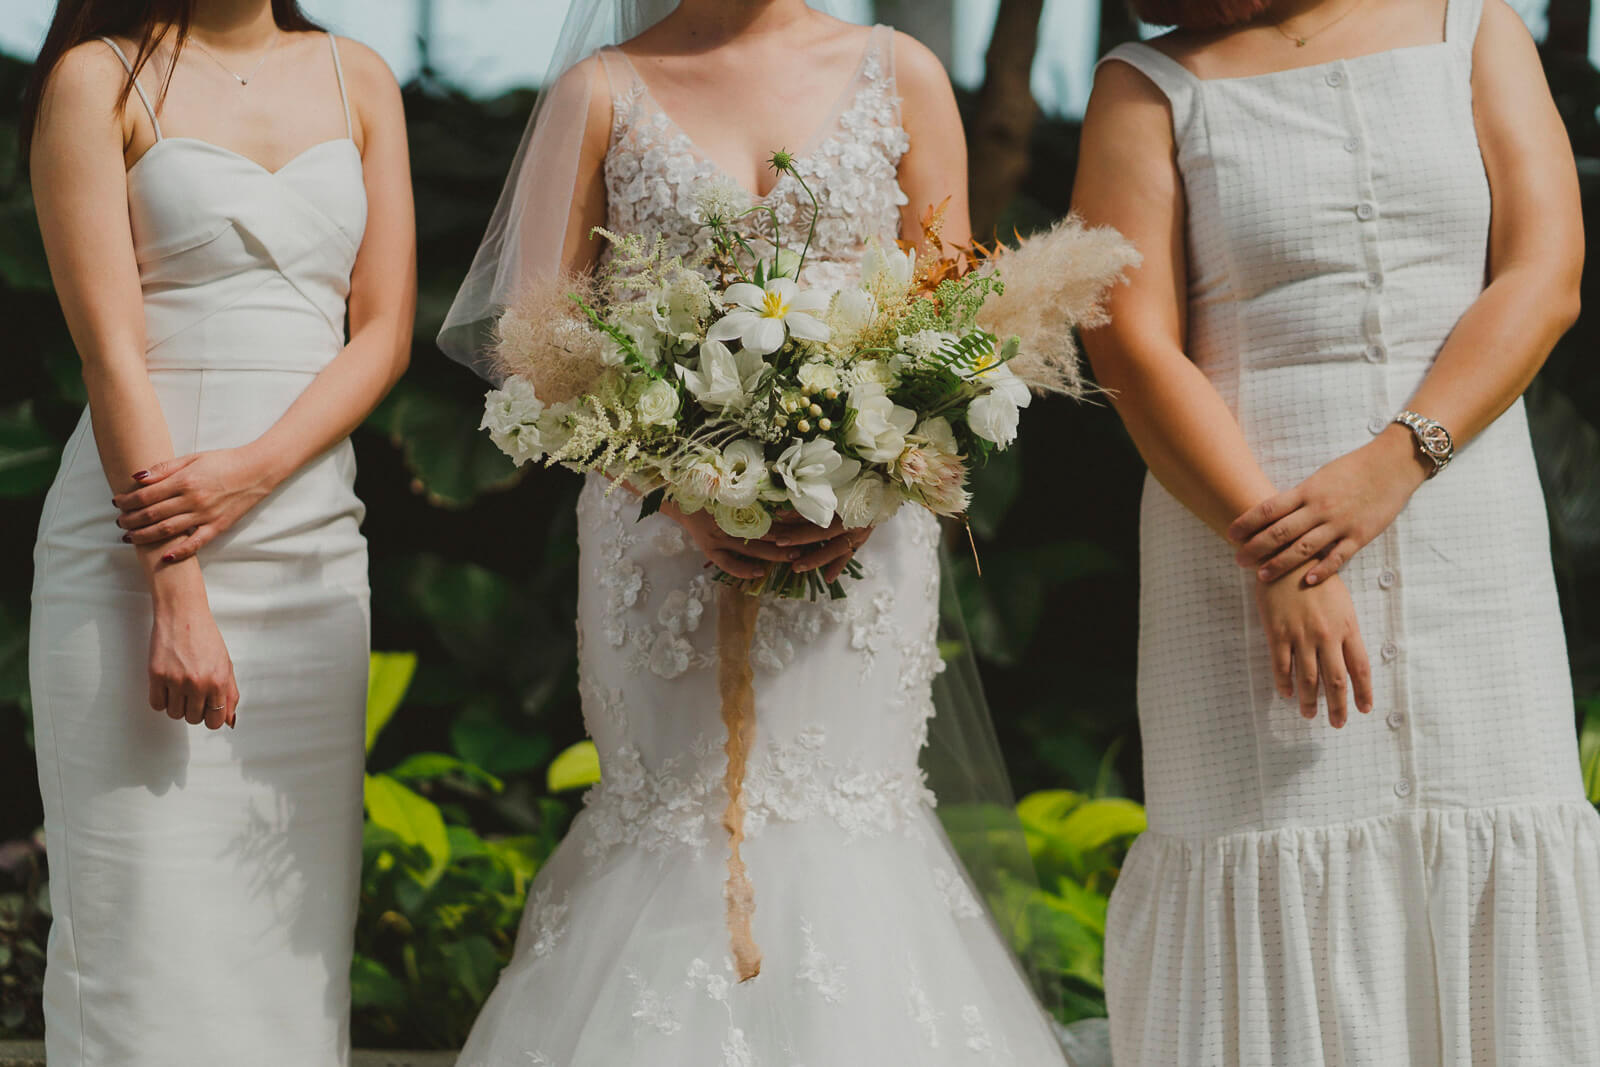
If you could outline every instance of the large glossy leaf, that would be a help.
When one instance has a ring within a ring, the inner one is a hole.
[[[1130,838],[1144,832],[1147,827],[1147,818],[1144,809],[1133,801],[1122,798],[1104,798],[1088,801],[1075,809],[1062,820],[1057,831],[1061,838],[1075,849],[1085,852],[1099,848],[1119,838]]]
[[[49,486],[54,477],[60,461],[61,447],[35,418],[31,399],[0,411],[0,498],[17,498],[31,496],[41,492]]]
[[[368,420],[368,424],[386,434],[394,445],[401,449],[407,466],[416,479],[416,487],[439,507],[466,507],[481,493],[511,485],[520,477],[519,472],[479,428],[482,415],[481,397],[475,402],[462,400],[444,391],[432,389],[410,379],[403,379]]]
[[[548,757],[551,745],[548,738],[518,732],[494,719],[459,719],[451,728],[452,746],[465,761],[495,776],[508,777],[524,773],[542,766]]]
[[[430,867],[422,876],[422,885],[432,885],[445,870],[451,855],[450,843],[442,815],[438,807],[393,778],[381,774],[366,776],[364,788],[364,797],[369,818],[377,825],[392,832],[406,845],[422,848],[429,857]]]
[[[392,975],[378,961],[357,953],[352,960],[350,977],[352,1006],[358,1009],[377,1009],[387,1011],[403,1011],[407,1005],[408,996],[405,983]]]
[[[480,1003],[488,996],[501,965],[492,944],[480,935],[474,935],[458,942],[441,946],[440,953],[450,970],[451,985],[465,994],[474,1003]]]
[[[447,778],[457,778],[497,793],[504,789],[504,782],[496,776],[473,764],[453,755],[435,752],[413,753],[387,773],[400,781],[415,782],[431,781]]]
[[[550,791],[554,793],[587,788],[601,781],[601,767],[597,750],[593,742],[585,740],[571,746],[553,760],[547,773],[547,784]]]
[[[1580,739],[1580,756],[1584,782],[1588,800],[1600,806],[1600,698],[1592,698],[1581,703],[1584,715]]]
[[[378,737],[401,705],[417,669],[418,657],[413,653],[374,652],[370,655],[366,720],[366,750],[370,752]]]

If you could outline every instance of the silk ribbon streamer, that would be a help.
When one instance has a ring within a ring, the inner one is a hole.
[[[720,589],[718,628],[719,683],[723,721],[727,731],[725,784],[727,802],[722,821],[729,838],[728,878],[725,885],[726,917],[733,957],[741,983],[760,973],[761,953],[753,938],[754,889],[739,850],[744,839],[744,810],[743,789],[747,764],[755,732],[755,700],[750,652],[761,600],[738,586],[724,585]]]

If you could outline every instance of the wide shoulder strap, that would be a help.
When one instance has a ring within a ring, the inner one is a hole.
[[[1483,11],[1483,0],[1447,0],[1445,38],[1450,47],[1467,60],[1469,70]]]
[[[134,68],[129,58],[116,41],[106,35],[99,38],[113,51],[133,81],[133,87],[151,119],[156,140],[160,141],[163,137],[159,121],[153,104],[134,72]]]
[[[329,41],[347,127],[347,135],[353,142],[354,132],[351,108],[336,37],[331,31],[326,34]]]
[[[1201,81],[1179,62],[1152,46],[1137,41],[1117,46],[1100,60],[1095,69],[1109,62],[1122,62],[1137,69],[1167,97],[1172,112],[1175,140],[1180,142],[1188,126],[1195,107],[1194,97]]]

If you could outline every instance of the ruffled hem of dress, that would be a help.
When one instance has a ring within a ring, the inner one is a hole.
[[[1108,925],[1106,974],[1117,1065],[1278,1064],[1317,1067],[1524,1064],[1600,1065],[1600,813],[1583,802],[1531,802],[1478,808],[1421,809],[1342,824],[1240,833],[1204,839],[1145,833],[1132,848],[1112,901]]]

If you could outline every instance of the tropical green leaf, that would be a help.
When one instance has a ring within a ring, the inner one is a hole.
[[[404,983],[390,974],[378,961],[357,953],[352,960],[350,977],[352,1006],[357,1009],[374,1009],[397,1012],[406,1010],[409,995]]]
[[[502,777],[509,777],[537,769],[548,759],[551,743],[548,738],[520,733],[495,719],[457,719],[451,729],[452,745],[463,760],[489,774]]]
[[[474,935],[455,943],[441,946],[440,953],[450,970],[447,976],[454,987],[466,995],[472,1003],[481,1003],[488,996],[500,969],[501,964],[492,944],[481,935]]]
[[[1133,801],[1123,798],[1102,798],[1088,801],[1076,808],[1060,822],[1057,832],[1064,841],[1082,853],[1097,849],[1117,839],[1137,836],[1147,828],[1147,818],[1143,807]]]
[[[415,782],[431,781],[443,778],[457,777],[497,793],[503,791],[504,783],[501,779],[477,766],[453,755],[435,752],[422,752],[411,755],[387,773],[400,781]]]
[[[547,776],[547,786],[552,793],[586,788],[599,782],[601,778],[601,769],[597,750],[593,742],[586,740],[573,745],[564,751],[551,763]]]
[[[451,855],[450,843],[442,815],[437,806],[388,775],[367,775],[364,785],[364,798],[368,814],[373,823],[392,832],[406,845],[423,848],[430,860],[430,866],[421,879],[424,886],[432,885],[445,870]]]
[[[376,740],[401,705],[417,669],[418,657],[413,653],[374,652],[370,655],[366,723],[366,750],[370,752]]]
[[[480,429],[482,399],[465,401],[407,378],[400,382],[368,420],[369,425],[385,434],[402,453],[407,467],[417,479],[417,486],[437,507],[460,508],[471,504],[480,494],[512,485],[521,477],[518,469]]]
[[[1600,805],[1600,696],[1579,702],[1584,714],[1580,737],[1580,757],[1584,783],[1588,799],[1592,803]]]

